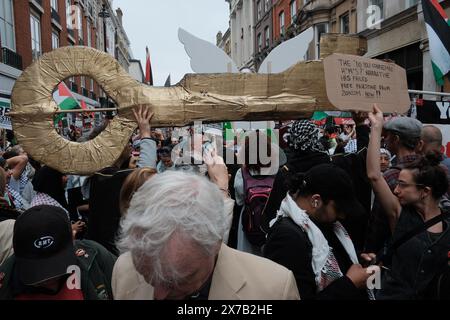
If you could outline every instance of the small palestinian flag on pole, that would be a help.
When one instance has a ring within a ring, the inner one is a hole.
[[[74,96],[70,90],[68,88],[64,82],[62,82],[58,85],[58,89],[54,92],[53,97],[53,98],[61,110],[68,110],[77,109],[81,108],[81,107],[78,101]],[[62,113],[61,113],[56,116],[54,120],[56,125],[57,124],[58,124],[60,120],[61,120],[66,116]]]
[[[444,78],[447,73],[450,72],[450,21],[446,13],[437,0],[423,0],[422,3],[423,13],[429,39],[429,43],[432,65],[436,81],[440,86],[444,85]]]
[[[53,97],[55,101],[61,110],[69,110],[81,108],[81,107],[78,101],[63,81],[58,86],[58,88],[53,95]]]
[[[147,46],[146,48],[146,68],[145,79],[145,83],[151,86],[153,86],[153,80],[151,63],[150,58],[150,54]]]

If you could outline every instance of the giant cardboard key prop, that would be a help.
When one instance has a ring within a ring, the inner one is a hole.
[[[137,104],[148,104],[155,114],[151,123],[153,127],[172,126],[182,126],[197,121],[212,122],[246,120],[270,120],[293,119],[310,116],[315,110],[325,110],[329,111],[346,109],[339,105],[339,90],[332,95],[338,108],[328,100],[323,60],[301,62],[279,74],[228,74],[186,75],[177,85],[167,88],[150,87],[143,85],[132,79],[110,55],[88,47],[64,47],[45,54],[23,72],[14,87],[12,95],[12,110],[11,115],[15,134],[19,142],[33,158],[62,172],[77,174],[90,174],[112,164],[118,158],[136,126],[130,109]],[[84,75],[94,79],[117,104],[119,113],[103,132],[93,140],[82,143],[70,142],[59,136],[54,128],[53,117],[58,108],[52,97],[53,89],[64,79],[77,75]],[[342,56],[337,58],[332,55],[330,58],[347,60],[342,67],[332,71],[334,77],[327,75],[332,82],[331,87],[342,86],[339,81],[347,83],[341,87],[354,94],[355,90],[348,90],[349,82],[361,80],[346,77],[341,79],[335,74],[341,72],[347,76],[358,70],[352,70],[352,56]],[[392,65],[391,80],[404,85],[406,93],[405,71],[396,65]],[[398,107],[394,104],[386,105],[385,111],[405,112],[407,106],[399,99]],[[331,54],[334,47],[339,48],[339,38],[333,37],[331,42],[322,44],[324,53],[327,49]],[[347,42],[345,53],[359,51],[359,41],[352,42],[345,38]],[[367,110],[367,105],[360,104],[347,109]],[[382,107],[384,101],[378,101]]]

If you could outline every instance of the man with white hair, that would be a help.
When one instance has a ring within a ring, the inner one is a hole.
[[[127,252],[120,257],[114,267],[112,284],[114,299],[190,299],[207,300],[268,299],[300,299],[294,276],[291,271],[269,260],[231,249],[223,243],[224,236],[228,231],[223,194],[228,193],[228,177],[221,179],[220,175],[209,177],[214,184],[204,177],[183,172],[169,171],[154,177],[145,183],[133,196],[127,215],[122,222],[122,233],[118,246]]]

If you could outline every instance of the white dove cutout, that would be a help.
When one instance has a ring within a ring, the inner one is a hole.
[[[190,58],[190,63],[192,70],[196,73],[237,73],[241,72],[246,73],[252,72],[248,67],[240,71],[234,62],[222,49],[211,43],[195,36],[180,27],[178,33],[179,40],[184,46],[186,52]],[[314,32],[312,26],[295,37],[284,42],[274,48],[264,60],[259,68],[258,73],[266,74],[283,72],[297,63],[305,60],[306,54],[310,44],[314,37]],[[234,129],[252,130],[259,129],[273,129],[276,124],[272,121],[238,121],[230,123]]]
[[[193,71],[197,73],[239,73],[239,71],[232,59],[221,49],[211,43],[194,36],[182,28],[179,28],[178,33],[178,37],[180,41],[184,46],[186,52],[191,59],[190,64]]]
[[[312,26],[295,37],[283,42],[271,51],[267,57],[263,61],[259,68],[258,73],[262,74],[275,73],[281,73],[297,63],[306,60],[306,55],[310,44],[314,37],[314,32]]]
[[[190,58],[190,64],[193,71],[197,73],[238,73],[240,72],[232,59],[221,49],[215,45],[207,41],[201,39],[195,36],[180,27],[178,33],[179,40],[184,46],[186,52]],[[274,48],[261,64],[257,73],[281,73],[300,61],[304,61],[309,46],[314,37],[313,27],[311,27],[306,30],[295,37],[284,42]]]

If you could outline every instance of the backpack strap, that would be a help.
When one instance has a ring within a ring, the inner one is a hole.
[[[276,179],[274,179],[272,183],[272,187],[269,193],[269,195],[267,201],[264,206],[262,213],[263,216],[265,216],[265,212],[267,207],[270,200],[270,198],[272,194],[274,181]],[[267,230],[264,230],[263,226],[262,228],[261,226],[261,230],[265,233],[267,234]]]
[[[251,176],[249,171],[247,167],[243,166],[242,165],[241,170],[243,180],[244,196],[246,195],[247,191],[248,184],[248,180],[251,179]]]
[[[450,217],[450,210],[449,210],[435,217],[420,225],[406,233],[398,239],[387,248],[386,253],[379,259],[377,259],[377,263],[387,259],[391,258],[395,250],[397,249],[406,242],[415,236],[421,233],[429,228],[434,225]]]

